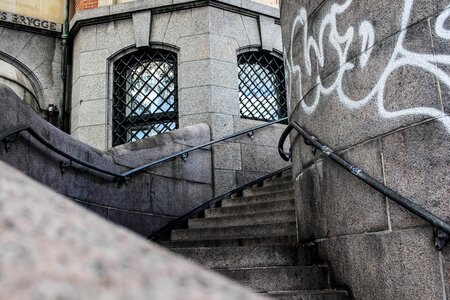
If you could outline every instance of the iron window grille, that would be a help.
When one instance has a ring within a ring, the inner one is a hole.
[[[240,107],[240,114],[242,118],[266,121],[273,121],[281,119],[287,116],[287,110],[286,93],[284,73],[284,66],[282,60],[275,57],[268,52],[265,51],[249,52],[238,55],[239,75]]]
[[[174,130],[178,128],[177,81],[177,61],[176,54],[166,50],[154,49],[136,51],[127,55],[114,63],[113,122],[113,146],[119,145]]]

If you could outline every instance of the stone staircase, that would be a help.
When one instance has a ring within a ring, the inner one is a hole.
[[[330,289],[328,266],[315,264],[310,250],[298,246],[297,239],[297,228],[294,198],[291,172],[286,172],[280,176],[265,181],[262,186],[253,187],[243,191],[241,195],[222,201],[221,206],[205,210],[205,216],[188,220],[188,229],[179,229],[171,231],[170,240],[159,242],[164,246],[208,268],[216,271],[258,292],[267,294],[277,299],[290,300],[298,299],[307,300],[311,299],[335,300],[350,299],[346,291]]]

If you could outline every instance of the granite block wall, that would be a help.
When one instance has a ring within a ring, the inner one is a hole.
[[[33,87],[35,94],[41,108],[46,109],[50,103],[59,106],[62,91],[61,74],[61,40],[53,32],[49,35],[38,33],[32,30],[26,31],[0,26],[0,60],[4,61],[18,68],[30,81]]]
[[[190,154],[186,161],[179,159],[151,168],[140,174],[132,176],[127,184],[121,184],[114,181],[112,177],[85,168],[75,163],[63,171],[60,167],[60,163],[69,161],[46,148],[27,133],[21,133],[17,140],[10,145],[9,152],[2,146],[0,152],[0,159],[41,183],[48,186],[57,192],[70,198],[113,222],[129,228],[142,235],[147,236],[178,216],[212,198],[212,170],[210,149],[201,149]],[[0,108],[5,117],[0,119],[0,133],[18,125],[30,125],[49,142],[60,149],[78,158],[112,172],[121,173],[176,152],[184,150],[194,145],[205,143],[210,140],[210,131],[207,124],[199,124],[143,140],[116,147],[106,151],[100,151],[77,140],[56,128],[38,116],[18,98],[12,90],[2,85],[0,89]]]
[[[281,28],[278,23],[279,11],[275,8],[248,0],[240,1],[223,0],[219,1],[159,1],[135,1],[76,12],[71,22],[71,32],[74,36],[71,114],[71,135],[80,140],[98,149],[108,149],[112,144],[112,76],[111,67],[114,61],[124,53],[128,53],[141,47],[168,47],[177,53],[179,128],[201,123],[209,124],[213,140],[264,123],[240,118],[237,55],[249,49],[262,49],[281,53]],[[271,141],[270,135],[280,136],[283,126],[274,126],[274,128],[261,131],[257,140],[244,137],[212,148],[213,180],[215,194],[220,194],[259,176],[283,167],[287,164],[278,157],[276,143],[261,142],[265,136]]]
[[[449,161],[450,131],[450,118],[448,111],[450,78],[449,25],[450,7],[448,1],[378,1],[352,0],[342,1],[327,0],[323,1],[282,1],[281,17],[291,119],[303,126],[313,135],[377,179],[443,219],[450,221]],[[349,287],[356,299],[447,299],[449,290],[448,250],[441,252],[435,250],[431,226],[371,189],[313,150],[293,133],[291,137],[300,240],[304,243],[316,243],[322,260],[333,267],[335,284]]]

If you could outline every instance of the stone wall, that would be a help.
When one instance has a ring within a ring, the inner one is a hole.
[[[379,180],[445,220],[450,221],[449,156],[450,139],[449,94],[450,81],[449,24],[450,9],[448,1],[380,1],[352,0],[342,1],[327,0],[323,1],[283,1],[281,10],[284,48],[292,120],[297,121],[313,135]],[[447,249],[441,253],[435,250],[431,227],[359,181],[323,156],[315,153],[292,133],[294,175],[297,179],[296,194],[299,223],[299,236],[303,242],[315,242],[323,260],[331,264],[337,285],[349,286],[356,299],[448,299],[450,292],[450,257]]]
[[[146,236],[150,234],[178,216],[212,198],[211,151],[208,149],[202,149],[190,154],[185,163],[181,158],[147,170],[143,173],[133,176],[127,184],[119,184],[110,177],[74,164],[63,172],[59,163],[68,161],[42,145],[27,133],[22,133],[7,152],[2,144],[0,151],[0,159],[61,194],[71,198],[113,222],[120,224]],[[0,110],[3,116],[0,120],[0,133],[15,126],[24,124],[30,125],[47,140],[57,147],[76,157],[107,170],[120,173],[141,165],[210,140],[210,133],[208,125],[200,124],[110,149],[106,152],[99,151],[75,139],[52,126],[37,115],[29,108],[8,88],[0,85]]]
[[[0,299],[115,299],[192,300],[199,299],[222,300],[262,300],[267,298],[259,294],[254,293],[219,275],[204,269],[176,255],[125,230],[103,220],[31,179],[3,162],[0,162],[0,243],[2,247],[0,254],[1,275],[0,280]]]
[[[50,103],[59,106],[62,91],[61,72],[61,42],[60,38],[55,36],[55,32],[48,31],[44,34],[30,27],[27,31],[20,29],[5,27],[8,23],[2,23],[0,26],[0,60],[12,65],[21,71],[33,85],[33,91],[42,109],[46,109]]]
[[[178,65],[179,128],[206,122],[210,127],[213,140],[263,123],[240,119],[237,55],[247,49],[263,49],[281,53],[281,30],[278,24],[279,14],[278,9],[247,0],[240,2],[225,0],[220,1],[182,1],[174,5],[162,6],[161,2],[146,1],[130,2],[77,12],[71,22],[71,32],[74,37],[71,118],[71,135],[99,149],[106,149],[112,146],[112,103],[111,66],[115,59],[124,53],[142,47],[168,47],[177,52]],[[230,143],[213,147],[214,184],[216,193],[227,191],[251,179],[282,167],[286,164],[278,157],[276,146],[269,134],[279,136],[284,126],[280,125],[257,134],[253,140],[246,137]]]

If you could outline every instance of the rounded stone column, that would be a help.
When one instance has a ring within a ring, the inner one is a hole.
[[[281,5],[281,18],[291,118],[330,147],[340,152],[345,158],[388,186],[442,218],[450,222],[450,40],[450,7],[448,1],[403,0],[399,1],[347,0],[326,0],[322,1],[284,1]],[[315,242],[322,260],[331,264],[336,284],[350,287],[356,299],[446,299],[450,294],[450,250],[435,251],[431,226],[384,197],[305,144],[293,132],[291,136],[299,226],[299,235],[302,242]]]

